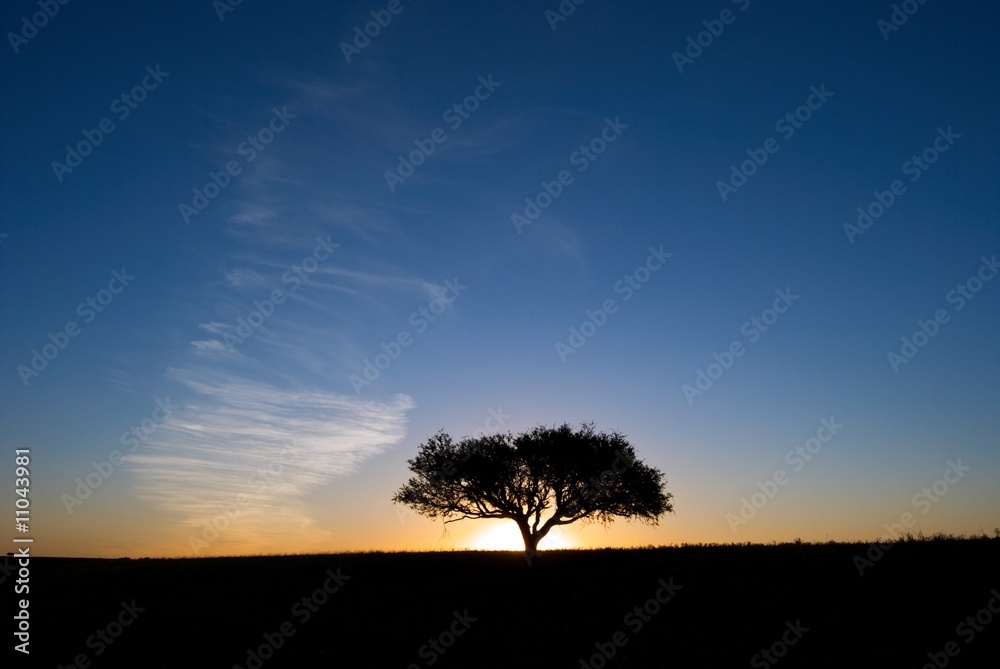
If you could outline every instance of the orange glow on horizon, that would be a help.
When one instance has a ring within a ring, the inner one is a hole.
[[[477,550],[524,551],[524,543],[519,530],[513,522],[505,522],[499,521],[477,532],[467,548]],[[577,548],[581,547],[559,527],[554,527],[539,544],[539,550],[552,549]]]

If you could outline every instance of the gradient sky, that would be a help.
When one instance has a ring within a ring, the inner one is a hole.
[[[559,3],[362,2],[284,3],[247,0],[227,11],[201,0],[171,3],[72,2],[32,30],[36,2],[7,3],[1,22],[8,39],[3,57],[0,427],[8,455],[2,504],[14,507],[12,449],[32,449],[32,532],[38,554],[96,556],[451,548],[486,545],[496,523],[469,520],[443,527],[390,504],[420,443],[442,429],[454,436],[586,421],[625,434],[645,461],[665,472],[676,509],[657,526],[568,527],[548,545],[610,546],[712,541],[871,540],[912,512],[912,531],[989,532],[1000,523],[997,387],[1000,280],[990,280],[998,253],[996,5],[929,1],[893,31],[891,3],[696,2],[585,3],[556,21]],[[363,48],[344,48],[373,16],[392,18]],[[77,505],[65,501],[89,475],[99,486]],[[903,340],[937,317],[903,364]],[[217,537],[204,533],[207,521],[238,510]],[[794,453],[818,436],[826,440],[807,463]],[[753,518],[740,501],[763,489]],[[852,232],[860,207],[878,216]],[[932,488],[961,459],[961,476]],[[526,220],[526,197],[545,208]],[[416,150],[413,173],[398,165]]]

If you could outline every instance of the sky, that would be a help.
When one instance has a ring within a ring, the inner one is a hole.
[[[675,509],[657,524],[567,525],[541,548],[663,545],[701,542],[868,541],[902,532],[991,533],[1000,523],[998,254],[996,5],[976,3],[799,3],[750,0],[679,3],[290,2],[54,3],[18,1],[4,7],[0,249],[0,428],[5,449],[3,508],[15,508],[14,449],[30,450],[30,528],[35,554],[109,557],[519,547],[513,523],[468,520],[446,526],[390,503],[420,445],[441,430],[455,437],[585,422],[626,436],[644,462],[664,472]]]

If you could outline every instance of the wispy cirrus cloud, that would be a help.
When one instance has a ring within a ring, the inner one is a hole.
[[[168,376],[193,391],[191,400],[162,425],[140,451],[125,458],[137,481],[137,496],[159,508],[168,524],[170,536],[179,543],[178,552],[192,554],[196,545],[204,549],[201,554],[278,550],[289,544],[321,550],[330,545],[330,533],[317,529],[303,501],[309,492],[359,470],[364,461],[404,438],[407,412],[415,406],[407,395],[398,395],[384,403],[321,391],[281,387],[231,373],[190,369],[171,369]],[[206,532],[213,522],[218,533]],[[209,545],[191,543],[193,537]]]

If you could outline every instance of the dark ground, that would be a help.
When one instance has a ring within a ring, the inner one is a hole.
[[[79,667],[248,667],[247,648],[259,649],[267,632],[279,648],[249,667],[672,667],[771,667],[760,652],[785,638],[792,642],[777,663],[781,667],[923,667],[935,653],[938,667],[997,667],[1000,656],[1000,538],[897,542],[860,575],[853,559],[869,550],[868,544],[809,544],[710,546],[647,549],[543,552],[530,570],[520,554],[479,552],[334,554],[305,556],[120,560],[32,558],[30,576],[31,660],[16,652],[12,666],[69,667],[83,654]],[[347,577],[334,595],[314,597],[313,612],[301,604],[329,579],[327,569]],[[655,602],[661,581],[678,586],[667,604]],[[133,602],[140,610],[133,621],[121,605]],[[2,585],[8,603],[13,578],[7,575]],[[605,664],[596,644],[615,654]],[[632,610],[648,604],[645,620]],[[442,655],[426,643],[437,639]],[[103,629],[110,644],[93,635]],[[958,656],[944,654],[948,641]],[[620,646],[610,643],[617,631]]]

